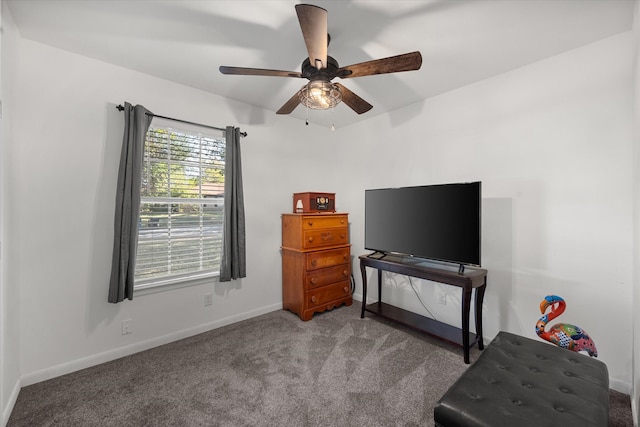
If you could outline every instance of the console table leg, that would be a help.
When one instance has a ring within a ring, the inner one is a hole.
[[[470,352],[469,337],[469,328],[470,312],[472,288],[469,286],[463,288],[462,303],[462,323],[463,345],[464,361],[466,364],[470,364],[469,356]]]
[[[360,267],[362,278],[362,284],[363,288],[362,301],[361,318],[364,318],[365,314],[365,309],[367,301],[367,282],[366,271],[366,267],[361,263]]]
[[[475,303],[475,309],[476,333],[478,342],[478,348],[483,351],[484,347],[483,340],[482,317],[483,300],[486,288],[486,279],[485,282],[481,287],[476,288]]]

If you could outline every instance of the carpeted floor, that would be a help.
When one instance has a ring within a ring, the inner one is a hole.
[[[278,311],[94,367],[22,388],[7,426],[282,426],[433,426],[433,405],[467,367],[463,362],[462,350],[432,338],[391,324],[370,314],[364,319],[360,319],[360,303],[313,316],[310,322],[303,322],[293,313]],[[610,426],[632,426],[629,396],[612,391]],[[472,362],[478,354],[477,348],[472,351]]]

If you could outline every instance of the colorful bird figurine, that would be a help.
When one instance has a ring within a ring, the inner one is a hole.
[[[548,295],[540,302],[540,310],[543,315],[537,322],[535,327],[537,335],[546,340],[562,348],[568,349],[576,352],[585,351],[592,357],[597,357],[598,353],[595,345],[593,341],[584,330],[577,326],[565,323],[559,323],[552,326],[549,331],[545,331],[547,323],[558,317],[565,311],[566,303],[563,298],[555,295]],[[546,310],[551,306],[551,313],[545,314]]]

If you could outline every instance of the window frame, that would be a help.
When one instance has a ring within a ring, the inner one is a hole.
[[[137,278],[134,272],[134,291],[136,295],[144,295],[179,288],[209,283],[220,276],[219,262],[214,268],[206,270],[146,278]],[[193,124],[176,123],[168,119],[154,118],[145,137],[145,148],[150,132],[160,129],[182,133],[189,135],[213,139],[220,142],[225,150],[225,131],[217,131]],[[138,223],[140,223],[142,208],[145,204],[157,203],[170,205],[179,199],[181,203],[188,204],[190,200],[202,205],[207,198],[202,192],[202,181],[199,185],[199,198],[179,197],[158,197],[146,196],[141,191],[141,201],[138,213]],[[136,254],[136,271],[138,267],[138,252],[141,227],[138,227]],[[222,249],[223,227],[221,227],[219,233],[219,250],[221,262]],[[222,159],[224,163],[221,168],[223,177],[225,177],[226,163],[226,152]],[[138,184],[142,187],[145,174],[141,174],[141,182]],[[222,204],[221,215],[224,224],[224,209]],[[142,161],[147,162],[146,152]],[[166,164],[171,165],[172,161],[168,159]],[[202,166],[202,156],[198,162]],[[224,186],[224,180],[220,183]],[[169,192],[171,187],[169,183]]]

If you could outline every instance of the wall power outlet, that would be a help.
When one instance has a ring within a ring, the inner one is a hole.
[[[444,305],[446,305],[446,298],[447,294],[443,292],[440,292],[438,296],[438,300],[439,304]]]
[[[209,306],[213,304],[213,294],[209,293],[204,295],[204,306]]]
[[[132,326],[132,320],[130,319],[126,319],[121,321],[121,334],[124,335],[132,334],[133,333]]]

